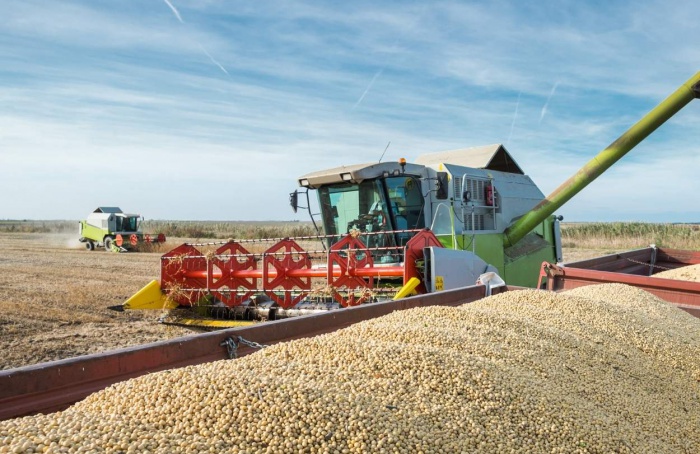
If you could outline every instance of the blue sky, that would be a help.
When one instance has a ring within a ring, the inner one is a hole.
[[[383,161],[405,157],[409,162],[422,153],[501,142],[546,195],[700,69],[700,38],[695,1],[518,1],[354,2],[179,0],[4,0],[0,30],[0,219],[81,219],[98,205],[116,205],[151,219],[198,220],[308,220],[288,207],[288,197],[301,174],[329,167],[377,160],[391,141]],[[695,100],[559,211],[569,221],[700,221],[700,144],[700,102]]]

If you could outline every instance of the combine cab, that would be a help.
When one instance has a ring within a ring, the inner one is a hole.
[[[511,285],[535,286],[531,271],[544,260],[555,261],[561,257],[559,241],[558,219],[552,216],[545,217],[517,248],[503,248],[504,230],[538,204],[545,197],[501,144],[421,155],[411,164],[404,162],[372,163],[336,168],[304,175],[299,180],[300,187],[317,192],[323,230],[330,235],[329,242],[338,241],[343,235],[355,232],[364,244],[380,248],[401,249],[412,238],[414,229],[430,229],[437,239],[436,244],[418,257],[429,265],[421,278],[426,290],[448,289],[471,284],[484,272],[495,271]],[[404,254],[383,255],[375,254],[375,261],[382,263],[406,263]],[[457,275],[465,275],[464,282],[455,281]],[[292,201],[299,199],[293,194]]]
[[[142,233],[141,228],[142,216],[135,214],[127,214],[117,207],[99,207],[86,218],[88,219],[79,222],[79,241],[85,244],[86,250],[93,250],[97,247],[104,247],[106,251],[121,252],[138,249],[139,245],[159,243],[165,242],[165,235],[161,234],[150,235]]]

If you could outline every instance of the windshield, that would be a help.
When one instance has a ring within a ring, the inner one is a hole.
[[[116,231],[123,232],[137,232],[139,226],[138,220],[139,220],[138,216],[126,217],[118,216],[116,220]]]
[[[345,183],[330,185],[319,188],[318,195],[325,232],[334,236],[329,243],[337,242],[340,237],[354,230],[360,232],[363,243],[369,247],[380,247],[403,246],[412,235],[405,233],[378,235],[366,235],[369,233],[396,230],[423,228],[423,200],[420,189],[420,182],[416,177],[404,176],[364,181],[359,184]]]

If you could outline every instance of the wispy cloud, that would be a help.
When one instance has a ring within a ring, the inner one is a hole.
[[[542,108],[540,114],[539,123],[540,125],[542,121],[547,112],[549,104],[551,100],[554,95],[557,88],[559,84],[559,81],[558,81],[554,83],[545,103]]]
[[[368,93],[379,76],[383,73],[384,69],[385,68],[383,68],[378,71],[375,74],[362,94],[353,107],[353,110],[361,104],[365,97]]]
[[[184,22],[179,12],[173,4],[168,0],[163,0],[166,4],[172,11],[173,13],[179,21],[179,22],[184,23]]]
[[[225,69],[223,65],[218,62],[198,41],[197,44],[201,51],[208,57],[210,61],[214,64],[223,72],[230,77],[229,72]],[[168,0],[163,0],[166,4],[172,11],[180,23],[184,24],[184,21],[176,7]]]
[[[230,76],[229,72],[216,60],[212,57],[210,53],[200,44],[199,46],[202,51],[211,61],[213,63],[219,67],[227,76]]]

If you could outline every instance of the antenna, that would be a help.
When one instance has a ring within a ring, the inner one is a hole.
[[[385,149],[380,157],[379,161],[380,163],[383,158],[385,154],[391,143],[391,141],[389,141],[386,147],[385,148]]]

